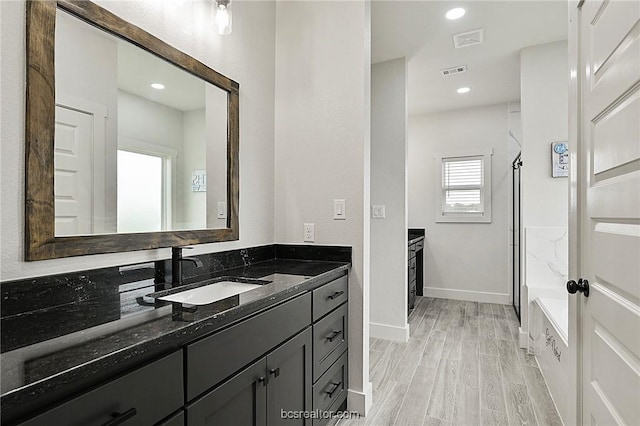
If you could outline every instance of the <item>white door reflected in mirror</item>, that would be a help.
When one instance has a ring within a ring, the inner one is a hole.
[[[59,9],[56,16],[55,58],[56,86],[55,184],[56,236],[62,236],[228,228],[226,216],[219,213],[219,204],[227,204],[227,92],[173,65],[134,45],[100,30]],[[197,191],[192,190],[193,170],[199,170],[206,178],[207,186]]]

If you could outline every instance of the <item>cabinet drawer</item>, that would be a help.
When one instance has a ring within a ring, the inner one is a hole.
[[[183,406],[183,360],[182,351],[178,351],[157,361],[151,363],[82,395],[22,424],[30,426],[41,425],[46,426],[62,424],[84,426],[102,425],[114,419],[113,413],[119,413],[123,416],[131,416],[126,420],[122,421],[121,425],[153,425]]]
[[[346,397],[347,382],[348,378],[347,369],[348,352],[345,352],[327,371],[313,387],[313,410],[327,411],[330,407],[339,407]]]
[[[414,258],[409,261],[409,282],[415,281],[416,279],[417,263],[415,258]]]
[[[332,365],[341,354],[347,349],[348,324],[348,303],[341,306],[318,322],[313,325],[313,377],[314,381],[318,379],[330,365]]]
[[[345,302],[348,298],[348,278],[346,274],[344,276],[329,283],[313,291],[313,321],[317,320],[338,306]]]
[[[408,246],[408,258],[410,259],[415,258],[416,252],[416,245],[415,243]]]
[[[187,399],[190,400],[212,387],[261,356],[277,345],[303,329],[310,324],[311,294],[307,293],[248,319],[202,340],[187,346],[186,355],[187,359],[186,370],[187,392]]]
[[[185,424],[185,417],[184,412],[182,409],[181,411],[167,419],[164,420],[156,425],[157,426],[184,426]]]

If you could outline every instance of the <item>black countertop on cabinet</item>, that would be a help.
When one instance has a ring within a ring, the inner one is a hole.
[[[86,327],[77,326],[75,331],[14,349],[2,352],[2,387],[1,406],[3,418],[17,418],[24,415],[30,410],[45,407],[69,396],[81,389],[86,389],[145,362],[177,349],[188,342],[213,332],[345,274],[350,266],[350,248],[339,248],[343,254],[334,251],[325,257],[333,260],[300,260],[306,255],[313,259],[323,258],[322,253],[311,252],[303,246],[292,246],[279,251],[294,259],[262,259],[227,269],[221,265],[213,272],[193,278],[188,281],[214,280],[223,276],[251,278],[271,281],[258,288],[211,304],[198,307],[195,313],[185,314],[186,321],[172,321],[170,305],[158,307],[142,307],[137,311],[115,320],[91,322],[92,315],[86,316]],[[47,325],[20,313],[10,312],[11,326],[19,331],[21,315],[25,321],[24,328],[36,334],[39,326],[46,329]],[[146,294],[154,292],[153,280],[146,279],[147,285],[141,292]],[[120,305],[131,304],[123,295],[126,291],[119,295]],[[3,287],[3,302],[12,298]],[[135,283],[127,283],[129,287],[141,294]],[[64,315],[64,310],[59,310],[57,315]]]
[[[423,228],[409,228],[408,233],[408,245],[410,245],[415,243],[425,238],[425,229]]]

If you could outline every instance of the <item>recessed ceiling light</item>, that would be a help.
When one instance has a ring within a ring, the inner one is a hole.
[[[153,83],[152,82],[151,87],[158,90],[162,90],[166,88],[165,87],[163,84],[159,83]]]
[[[453,8],[446,12],[446,18],[450,20],[455,20],[461,18],[466,12],[464,8]]]
[[[464,93],[468,93],[470,90],[470,88],[468,87],[462,87],[458,89],[457,88],[457,93],[464,94]]]

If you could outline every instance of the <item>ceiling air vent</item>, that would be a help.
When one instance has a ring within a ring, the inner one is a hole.
[[[453,35],[454,47],[456,48],[460,48],[472,46],[478,44],[483,43],[484,39],[484,29],[478,29],[472,31],[456,34]]]
[[[462,73],[467,71],[467,67],[463,65],[462,66],[458,66],[446,69],[441,70],[441,74],[444,76],[447,76],[455,74]]]

